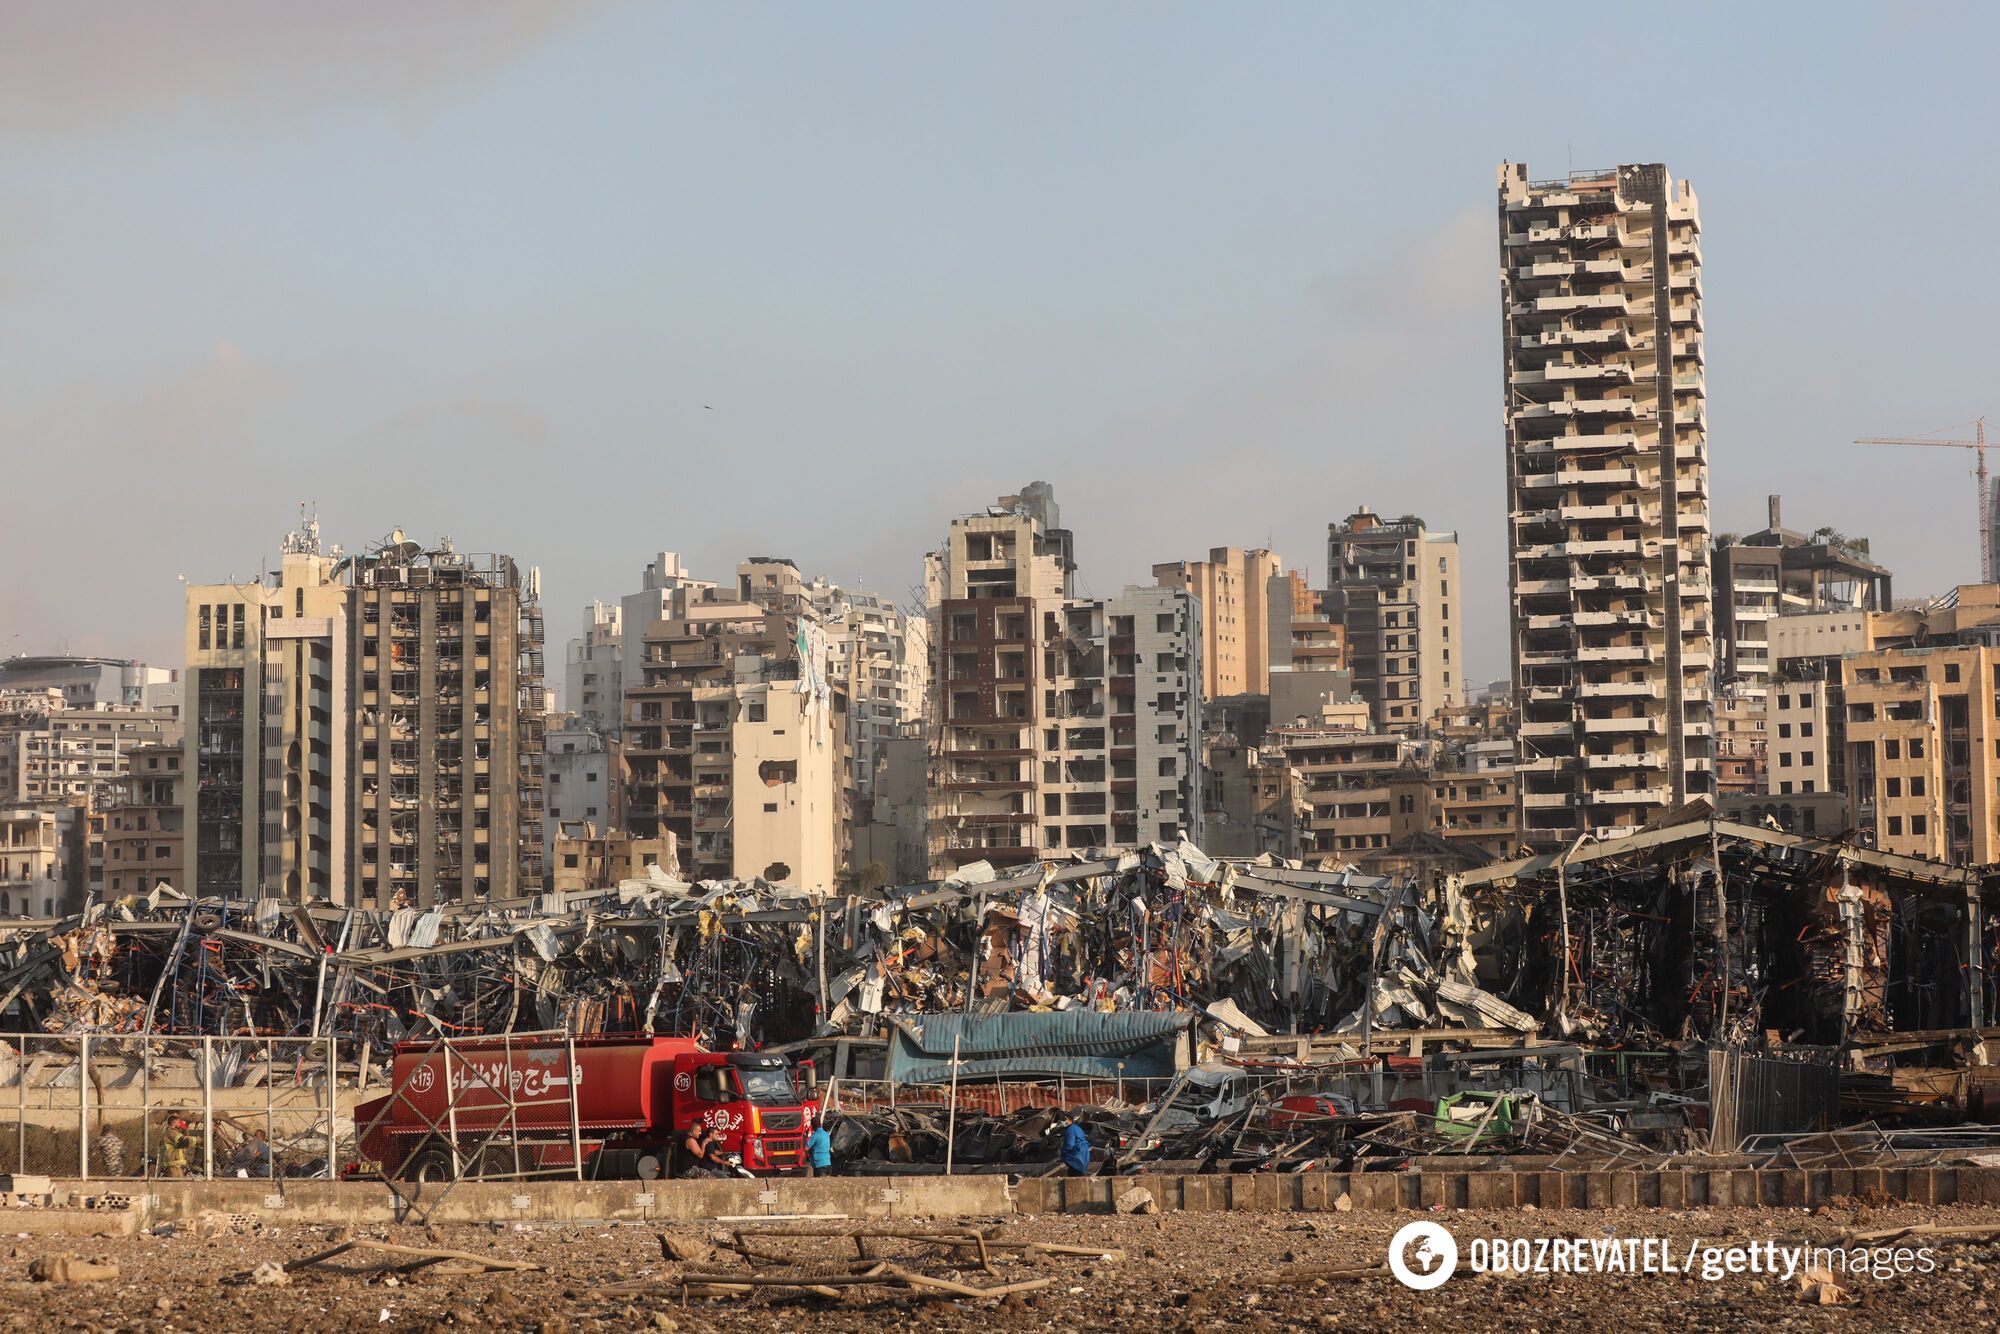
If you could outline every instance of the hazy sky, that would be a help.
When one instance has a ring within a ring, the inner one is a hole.
[[[1907,595],[1977,578],[1969,455],[1848,445],[2000,412],[1998,20],[1991,5],[1760,5],[884,4],[197,3],[60,3],[0,9],[0,650],[179,658],[179,583],[252,573],[311,499],[330,539],[356,548],[397,527],[541,566],[553,663],[586,601],[632,591],[650,553],[675,548],[711,578],[750,552],[791,555],[807,571],[903,595],[950,518],[1037,477],[1056,485],[1089,592],[1101,595],[1217,544],[1266,544],[1322,578],[1326,522],[1363,503],[1462,533],[1474,680],[1506,674],[1504,508],[1493,168],[1523,158],[1535,175],[1657,159],[1694,184],[1702,202],[1716,527],[1756,528],[1767,491],[1784,493],[1788,526],[1867,534]]]

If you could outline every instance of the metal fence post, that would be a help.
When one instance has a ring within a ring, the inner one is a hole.
[[[91,1037],[87,1034],[81,1037],[78,1090],[79,1094],[79,1112],[78,1177],[85,1180],[89,1180],[89,1128],[88,1124],[90,1073],[90,1055]]]
[[[336,1039],[330,1035],[322,1039],[325,1050],[325,1078],[327,1093],[326,1106],[327,1116],[325,1142],[326,1175],[328,1180],[337,1180],[337,1130],[336,1125],[338,1113],[337,1074],[338,1069]]]
[[[26,1168],[26,1119],[28,1077],[30,1065],[31,1038],[23,1037],[20,1044],[20,1058],[17,1079],[17,1152],[15,1161],[22,1169]]]
[[[569,1031],[565,1038],[566,1059],[567,1065],[565,1072],[569,1104],[572,1157],[575,1180],[583,1180],[579,1110],[577,1098],[577,1070],[575,1054],[574,1033]]]
[[[140,1118],[141,1140],[141,1156],[136,1175],[143,1177],[150,1174],[148,1167],[151,1157],[150,1141],[152,1122],[152,1102],[150,1090],[151,1038],[142,1036],[135,1039],[138,1045],[141,1071],[141,1114]]]
[[[213,1112],[213,1088],[214,1040],[213,1036],[203,1036],[202,1041],[202,1075],[204,1178],[212,1180],[214,1175],[213,1146],[214,1117]]]

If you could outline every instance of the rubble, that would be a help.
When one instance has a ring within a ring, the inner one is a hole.
[[[379,1060],[396,1041],[531,1030],[691,1034],[718,1048],[884,1041],[893,1084],[1048,1078],[1145,1081],[1218,1059],[1383,1113],[1462,1089],[1525,1093],[1563,1118],[1610,1099],[1632,1103],[1598,1128],[1622,1137],[1673,1127],[1704,1089],[1703,1050],[1825,1049],[1842,1062],[1841,1105],[1847,1115],[1945,1120],[2000,1113],[2000,1031],[1984,1028],[1996,1005],[1992,889],[1970,869],[1719,820],[1700,802],[1637,834],[1427,880],[1210,856],[1185,841],[1000,870],[974,862],[950,879],[828,897],[757,881],[680,882],[657,869],[611,888],[499,901],[374,909],[188,899],[163,886],[48,927],[0,928],[0,1026],[24,1032],[335,1036]],[[921,1109],[857,1126],[860,1158],[926,1163],[939,1130]],[[1042,1161],[1033,1122],[993,1117],[959,1126],[970,1164]],[[1339,1156],[1351,1143],[1274,1143],[1247,1127],[1222,1158],[1283,1164]],[[1392,1067],[1404,1050],[1478,1061],[1483,1049],[1533,1058],[1495,1074],[1455,1065],[1449,1081]],[[1213,1145],[1171,1124],[1158,1128],[1188,1158],[1219,1161]],[[1601,1088],[1592,1053],[1623,1053],[1619,1090]],[[1048,1039],[1088,1015],[1098,1024],[1088,1050]],[[1148,1041],[1179,1032],[1191,1048],[1167,1065]],[[0,1082],[16,1052],[0,1038]],[[1195,1120],[1228,1123],[1235,1106]],[[1554,1073],[1560,1046],[1577,1058]]]

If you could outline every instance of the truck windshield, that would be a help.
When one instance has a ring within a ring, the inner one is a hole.
[[[796,1102],[796,1095],[789,1070],[781,1068],[747,1068],[739,1067],[736,1072],[746,1098],[754,1104],[762,1106],[790,1105]]]

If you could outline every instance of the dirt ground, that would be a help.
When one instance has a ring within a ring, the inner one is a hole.
[[[683,1299],[670,1286],[682,1273],[751,1268],[732,1254],[702,1266],[665,1261],[658,1228],[629,1225],[524,1228],[516,1225],[336,1229],[311,1225],[209,1233],[183,1224],[172,1235],[100,1240],[10,1236],[0,1215],[0,1329],[179,1330],[489,1329],[519,1331],[820,1329],[879,1332],[887,1322],[939,1329],[1546,1329],[1588,1327],[1994,1328],[2000,1307],[2000,1240],[1938,1240],[1935,1272],[1891,1279],[1843,1278],[1853,1304],[1822,1307],[1777,1278],[1742,1275],[1711,1283],[1695,1278],[1621,1275],[1503,1278],[1459,1272],[1434,1292],[1412,1292],[1388,1276],[1318,1278],[1285,1270],[1383,1264],[1389,1236],[1415,1215],[1172,1213],[1145,1217],[1067,1216],[988,1221],[1004,1238],[1122,1248],[1123,1260],[1051,1257],[996,1265],[997,1275],[921,1257],[916,1243],[873,1243],[916,1270],[983,1286],[1049,1276],[1049,1288],[996,1300],[930,1299],[870,1287],[839,1297],[779,1294]],[[1471,1237],[1666,1237],[1728,1246],[1788,1237],[1832,1245],[1849,1231],[1924,1223],[2000,1226],[2000,1210],[1841,1206],[1813,1210],[1447,1212],[1426,1216],[1450,1229],[1464,1255]],[[542,1271],[477,1275],[423,1271],[396,1278],[359,1251],[290,1274],[285,1286],[261,1286],[237,1278],[260,1262],[296,1260],[353,1236],[536,1262]],[[35,1258],[62,1255],[117,1264],[117,1280],[62,1284],[29,1280]],[[853,1259],[852,1242],[771,1238],[762,1243],[830,1271]],[[672,1227],[667,1235],[697,1245],[721,1233],[714,1224]],[[613,1292],[644,1280],[658,1286]]]

